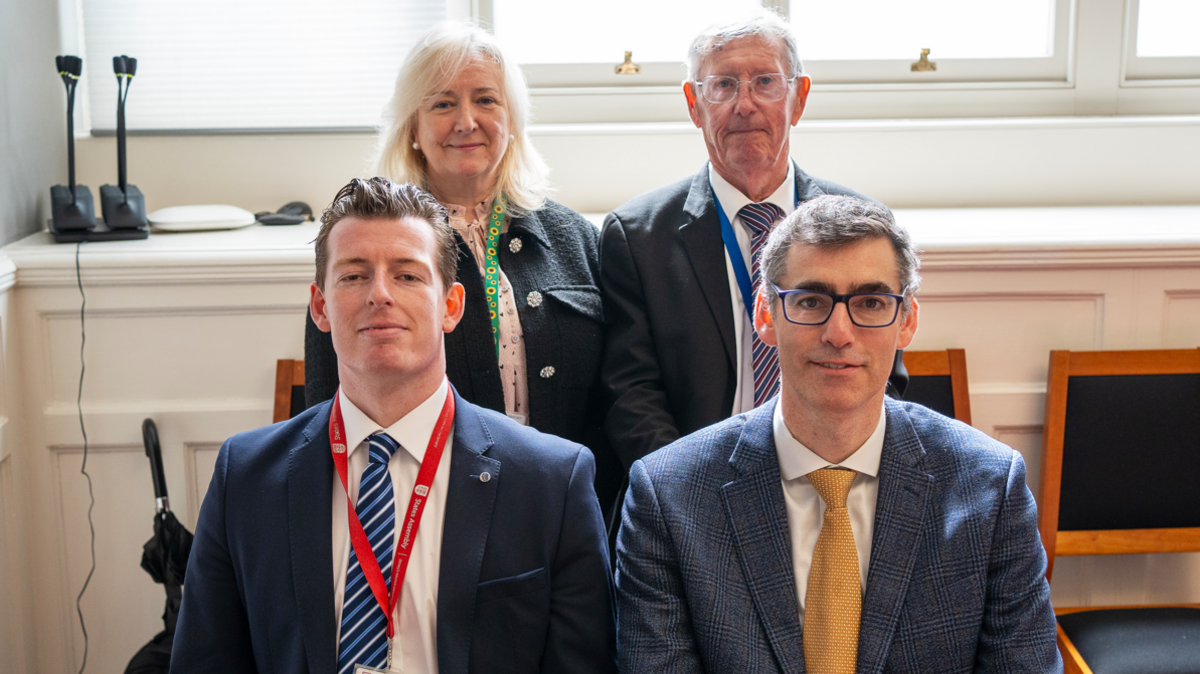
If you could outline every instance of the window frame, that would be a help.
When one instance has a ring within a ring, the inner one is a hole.
[[[1021,64],[1022,59],[942,59],[930,54],[939,67],[938,73],[910,73],[907,61],[848,63],[808,60],[804,64],[814,83],[804,119],[843,119],[1024,117],[1126,114],[1200,114],[1200,79],[1138,79],[1137,65],[1130,72],[1130,51],[1136,40],[1136,0],[1057,0],[1054,55],[1040,65],[1062,70],[1037,72],[1036,64]],[[688,120],[680,89],[686,71],[683,63],[643,63],[633,60],[643,66],[644,76],[621,76],[611,73],[615,64],[577,64],[525,65],[538,123],[660,122]],[[493,0],[451,0],[470,7],[464,16],[488,25]],[[787,0],[764,0],[764,5],[786,12]],[[882,66],[893,71],[884,77],[870,77],[865,74]],[[910,75],[926,76],[915,82]]]

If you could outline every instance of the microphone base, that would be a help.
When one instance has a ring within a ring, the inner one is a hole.
[[[83,185],[76,185],[74,195],[68,185],[56,185],[51,188],[52,218],[51,228],[56,234],[60,232],[86,232],[96,227],[93,198],[89,188]]]
[[[109,185],[102,185],[100,191],[103,218],[110,231],[148,229],[144,197],[138,188],[133,185],[127,185],[123,193],[119,186]]]

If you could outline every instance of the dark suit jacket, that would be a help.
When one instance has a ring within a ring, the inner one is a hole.
[[[624,466],[683,436],[729,417],[738,380],[733,308],[719,220],[712,195],[707,163],[696,175],[630,200],[607,217],[601,238],[601,281],[608,331],[601,377],[614,402],[605,425],[612,447]],[[794,167],[801,201],[825,194],[862,195],[834,183],[810,176]]]
[[[593,449],[597,465],[596,493],[608,504],[613,500],[625,471],[609,448],[601,426],[607,409],[598,377],[603,343],[597,228],[573,210],[549,200],[542,209],[512,220],[499,242],[500,265],[512,284],[525,341],[530,425],[540,431],[572,440]],[[457,281],[465,286],[466,308],[461,324],[445,338],[448,379],[463,397],[479,406],[503,413],[506,409],[480,270],[465,242],[456,234],[459,252]],[[305,355],[307,405],[311,406],[332,398],[338,386],[337,362],[329,333],[319,331],[309,316],[307,321]],[[529,303],[530,292],[540,292],[541,302]],[[517,253],[509,245],[515,238],[522,242]]]
[[[1061,672],[1044,552],[1037,530],[1035,503],[1025,483],[1025,466],[1019,454],[970,427],[915,404],[889,400],[869,570],[862,607],[857,673]],[[623,672],[804,672],[803,639],[799,620],[786,507],[772,428],[775,401],[669,445],[633,465],[617,547],[618,647]]]
[[[505,417],[470,404],[457,396],[438,591],[437,646],[440,674],[495,672],[615,672],[611,583],[603,525],[592,487],[593,463],[588,449],[520,426]],[[234,436],[221,449],[196,530],[172,657],[172,672],[245,672],[330,673],[336,670],[335,614],[331,538],[331,505],[334,470],[327,432],[331,403],[323,403],[286,422]],[[476,477],[485,470],[494,477],[485,484]]]

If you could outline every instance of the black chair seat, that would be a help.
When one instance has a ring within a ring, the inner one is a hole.
[[[1095,674],[1200,674],[1200,609],[1181,607],[1139,608],[1085,611],[1059,616],[1058,623]]]

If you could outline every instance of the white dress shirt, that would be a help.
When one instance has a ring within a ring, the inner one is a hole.
[[[396,609],[396,631],[392,641],[392,671],[402,671],[406,674],[438,673],[436,629],[440,555],[453,440],[452,427],[427,500],[402,586],[402,594]],[[447,396],[448,382],[445,378],[433,395],[387,429],[383,429],[352,403],[339,388],[338,392],[349,453],[347,477],[350,501],[357,502],[359,482],[368,462],[369,449],[366,439],[375,432],[384,431],[401,445],[389,462],[397,512],[394,540],[399,538],[404,519],[401,515],[407,508],[424,454]],[[347,570],[352,549],[349,533],[346,493],[335,470],[333,478],[332,516],[332,538],[335,615],[335,650],[339,641]]]
[[[737,384],[731,416],[754,409],[754,402],[752,334],[754,328],[745,305],[729,254],[726,247],[725,258],[733,308],[737,370]],[[715,171],[710,162],[709,167],[709,178],[713,191],[732,225],[748,274],[753,276],[751,262],[751,235],[749,227],[743,223],[738,213],[744,206],[754,203]],[[784,181],[765,201],[778,206],[783,212],[785,217],[795,211],[795,178],[793,165],[789,160],[787,175]]]
[[[813,555],[822,524],[825,506],[815,488],[805,476],[813,471],[828,467],[844,468],[859,471],[846,498],[858,556],[861,585],[865,592],[872,544],[874,518],[878,494],[878,474],[886,427],[886,416],[882,407],[876,428],[864,444],[840,464],[831,464],[818,456],[794,438],[784,422],[781,405],[777,405],[774,414],[774,437],[784,491],[800,621],[803,626],[808,581]]]

